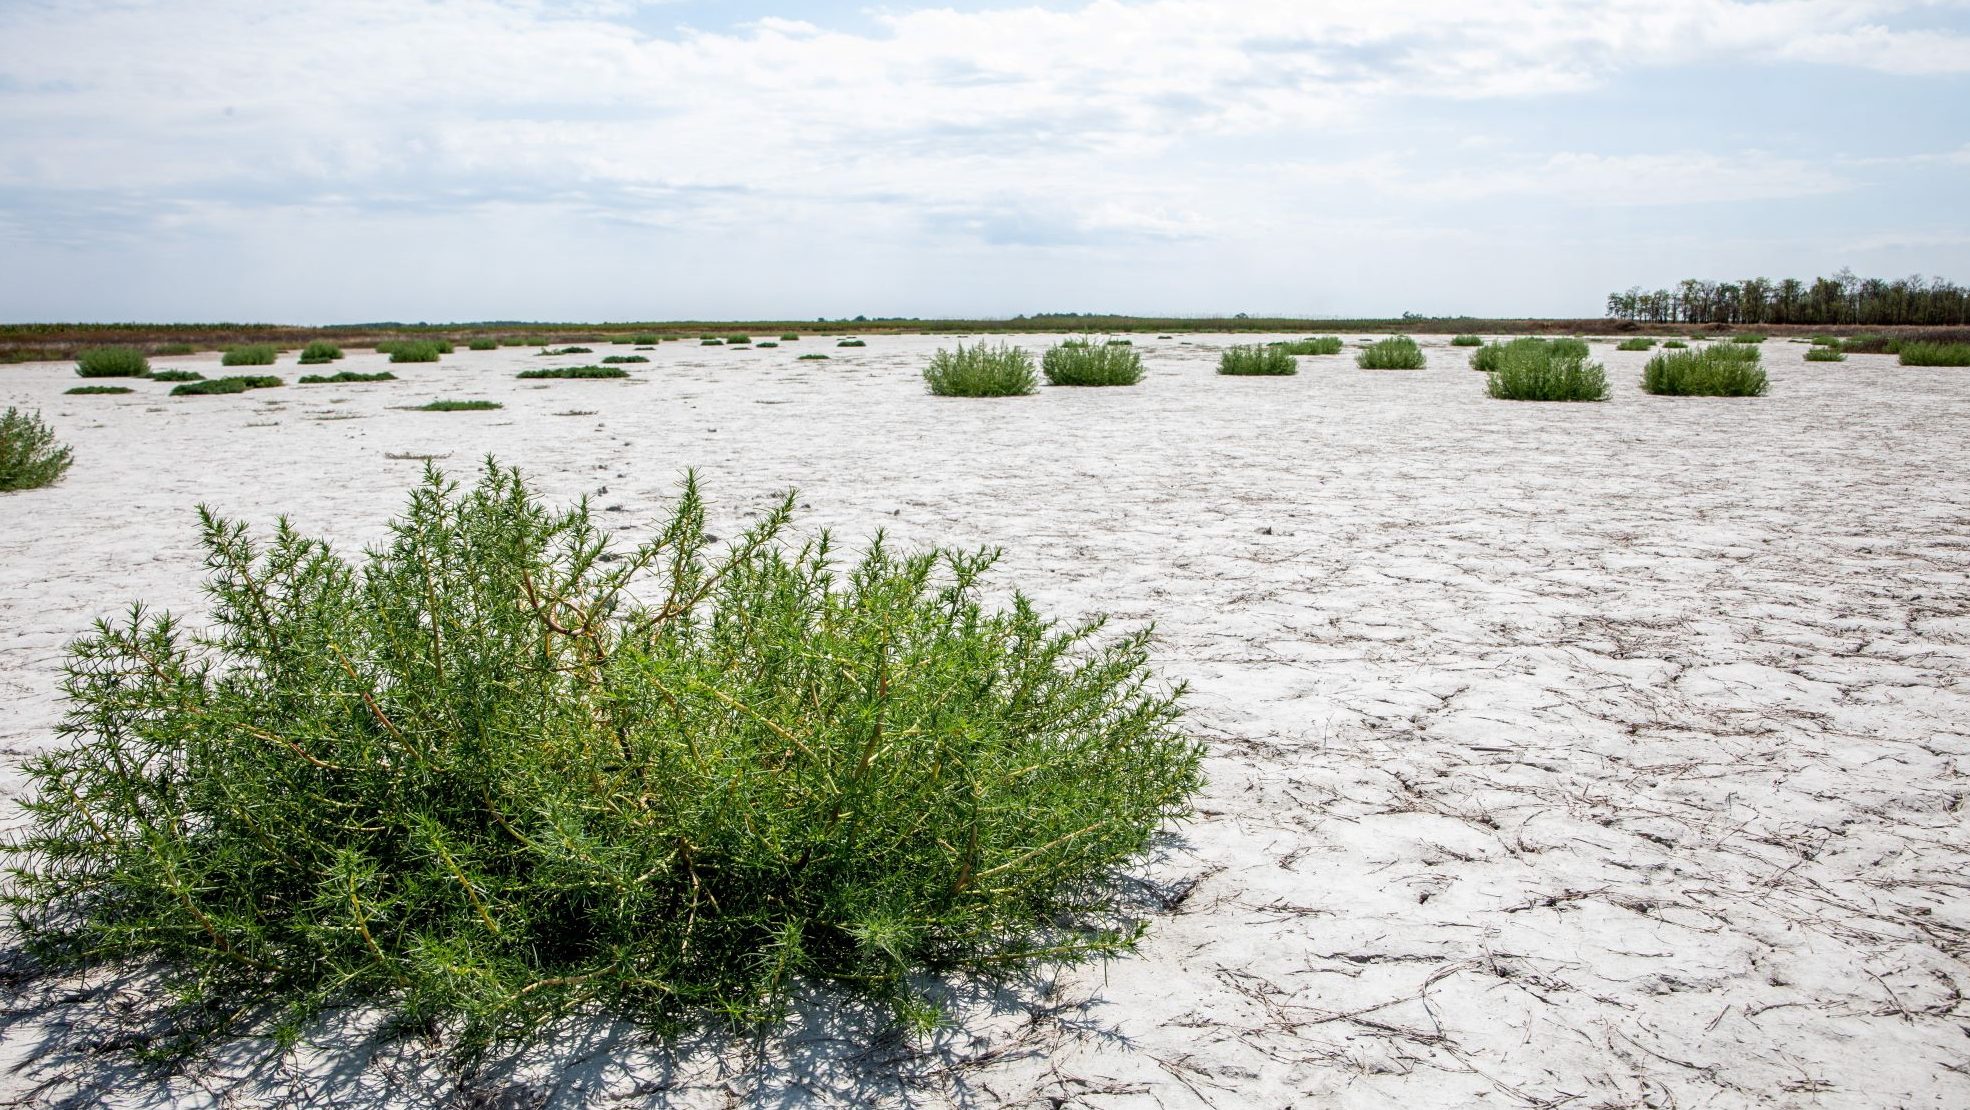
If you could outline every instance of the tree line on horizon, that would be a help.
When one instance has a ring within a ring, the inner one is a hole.
[[[1779,324],[1880,326],[1887,325],[1962,325],[1970,323],[1970,290],[1940,277],[1913,276],[1899,279],[1860,278],[1844,267],[1830,277],[1817,277],[1809,282],[1791,278],[1776,281],[1761,277],[1730,283],[1687,278],[1673,287],[1648,292],[1638,286],[1608,295],[1606,313],[1610,318],[1649,323],[1756,325]]]

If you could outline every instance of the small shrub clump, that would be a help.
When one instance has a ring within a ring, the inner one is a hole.
[[[498,349],[499,343],[495,339],[488,337],[475,337],[468,342],[468,349],[474,351],[486,351]]]
[[[305,1021],[333,1007],[378,1007],[393,1027],[444,1029],[453,1058],[468,1062],[576,1015],[602,1013],[668,1033],[708,1020],[766,1029],[823,984],[916,1032],[941,1018],[920,992],[924,975],[1016,976],[1039,965],[1120,955],[1142,935],[1119,880],[1201,785],[1200,748],[1179,731],[1181,689],[1163,689],[1148,666],[1148,633],[1108,636],[1101,621],[1056,624],[1022,595],[989,609],[992,552],[893,553],[879,540],[846,566],[828,537],[789,543],[793,496],[720,549],[693,477],[653,539],[619,548],[581,505],[553,512],[513,473],[491,463],[466,491],[431,470],[379,545],[354,560],[282,522],[268,538],[201,510],[212,632],[197,632],[140,605],[70,647],[62,746],[27,760],[26,817],[3,898],[17,936],[48,966],[154,970],[187,1054],[219,1034],[291,1036]]]
[[[1362,350],[1356,360],[1359,367],[1366,369],[1424,369],[1427,363],[1424,353],[1412,338],[1405,336],[1395,336],[1371,344]]]
[[[0,416],[0,491],[18,491],[45,487],[60,479],[72,465],[72,450],[67,446],[57,442],[52,429],[41,420],[38,412],[26,412],[10,406]]]
[[[1768,378],[1761,366],[1756,345],[1717,344],[1704,349],[1661,353],[1651,358],[1644,369],[1642,386],[1647,393],[1669,396],[1760,396],[1768,391]]]
[[[1484,342],[1478,335],[1465,334],[1456,336],[1451,341],[1451,345],[1457,347],[1482,347]]]
[[[438,344],[426,341],[403,341],[392,344],[389,353],[391,363],[435,363],[440,361],[442,352]]]
[[[1344,343],[1339,336],[1328,336],[1281,342],[1268,345],[1296,356],[1325,356],[1339,354],[1344,348]]]
[[[225,351],[221,360],[222,366],[263,366],[276,364],[279,350],[272,344],[248,344],[231,348]]]
[[[63,391],[65,395],[109,395],[128,394],[133,392],[132,387],[122,386],[86,385],[71,388]]]
[[[1678,339],[1671,339],[1666,341],[1661,345],[1666,349],[1687,349],[1689,345],[1685,341]]]
[[[1898,344],[1884,335],[1868,333],[1845,338],[1840,344],[1842,349],[1850,353],[1893,353]]]
[[[137,349],[122,347],[104,347],[84,351],[78,357],[76,372],[78,376],[86,378],[121,377],[133,377],[140,378],[150,376],[149,360]]]
[[[1836,347],[1812,347],[1804,355],[1804,360],[1808,362],[1845,362],[1846,354]]]
[[[304,365],[318,365],[342,359],[345,355],[339,346],[323,340],[314,340],[305,345],[299,356],[299,362]]]
[[[755,349],[773,349],[779,346],[778,341],[762,340],[754,344]]]
[[[413,406],[415,411],[439,412],[470,411],[489,411],[503,408],[503,404],[487,400],[477,400],[441,399],[432,401],[420,406]]]
[[[153,354],[161,356],[177,356],[190,355],[196,353],[198,349],[195,345],[188,343],[172,343],[159,346],[154,349]]]
[[[1906,341],[1899,344],[1899,364],[1903,366],[1954,367],[1970,366],[1970,343],[1949,343]]]
[[[818,360],[827,360],[830,356],[823,353],[808,353],[797,356],[797,360],[803,361]]]
[[[649,359],[645,356],[637,355],[612,355],[603,357],[600,362],[605,365],[630,364],[639,364],[648,363]]]
[[[151,380],[161,382],[187,382],[204,380],[204,375],[195,371],[179,369],[168,369],[154,372],[150,375]]]
[[[521,379],[614,379],[629,378],[629,372],[617,366],[590,365],[585,366],[554,368],[545,368],[522,371],[515,375]]]
[[[1754,345],[1764,343],[1768,339],[1765,335],[1753,333],[1745,333],[1732,336],[1733,343]]]
[[[1034,361],[1029,351],[1006,344],[990,347],[981,342],[969,347],[959,342],[954,350],[938,349],[924,370],[923,376],[931,393],[938,396],[971,397],[1021,396],[1033,393],[1037,383]]]
[[[1810,344],[1817,347],[1837,347],[1841,345],[1841,340],[1837,337],[1825,335],[1811,337]]]
[[[593,353],[591,348],[583,346],[566,346],[559,348],[544,347],[536,353],[541,356],[560,356]]]
[[[1221,352],[1217,373],[1222,375],[1243,376],[1283,376],[1296,374],[1298,370],[1296,358],[1287,348],[1252,345],[1230,346]]]
[[[1609,389],[1603,366],[1588,360],[1587,354],[1571,345],[1535,340],[1531,342],[1514,341],[1500,346],[1496,367],[1487,377],[1487,392],[1494,398],[1525,401],[1595,402],[1607,399]]]
[[[860,339],[844,339],[837,342],[836,346],[842,348],[855,348],[866,347],[866,342]]]
[[[726,345],[749,345],[752,341],[750,337],[745,335],[731,335],[723,338]]]
[[[306,375],[298,379],[298,384],[347,384],[389,381],[397,380],[395,375],[388,371],[369,373],[345,371],[330,375]]]
[[[654,346],[660,342],[661,336],[654,334],[645,333],[632,336],[631,341],[634,344],[640,346]]]
[[[1107,344],[1098,347],[1079,340],[1069,340],[1045,350],[1042,359],[1042,371],[1049,384],[1057,386],[1104,386],[1137,384],[1143,376],[1141,355],[1129,347]]]
[[[1643,337],[1636,337],[1623,340],[1617,344],[1617,350],[1624,351],[1650,351],[1657,345],[1655,340]]]
[[[700,346],[724,346],[724,340],[714,337],[700,339]]]
[[[789,332],[779,335],[779,342],[790,342],[800,340],[800,334]]]

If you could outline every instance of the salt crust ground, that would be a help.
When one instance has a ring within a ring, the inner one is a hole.
[[[360,1014],[281,1060],[248,1043],[187,1074],[148,1077],[98,1063],[92,1051],[144,988],[106,980],[16,990],[0,1024],[0,1091],[20,1104],[609,1105],[847,1104],[1133,1106],[1970,1107],[1970,831],[1970,371],[1897,368],[1886,355],[1806,365],[1799,344],[1768,343],[1773,395],[1753,400],[1652,399],[1635,386],[1643,356],[1596,345],[1617,387],[1606,405],[1491,402],[1460,351],[1430,339],[1427,371],[1362,372],[1347,358],[1304,358],[1297,378],[1217,378],[1219,337],[1139,342],[1150,374],[1138,389],[1049,390],[1013,401],[934,400],[915,375],[941,337],[877,338],[858,352],[813,339],[750,352],[668,343],[629,382],[520,383],[512,371],[551,362],[525,350],[457,354],[384,385],[307,387],[174,401],[149,382],[127,397],[65,397],[67,365],[0,369],[0,403],[39,407],[77,449],[78,466],[56,489],[0,497],[0,793],[19,792],[18,759],[50,742],[62,644],[134,598],[198,612],[193,503],[266,524],[279,512],[350,547],[374,539],[422,464],[391,456],[437,454],[463,472],[487,451],[526,469],[552,498],[590,494],[609,522],[632,532],[654,521],[684,467],[698,466],[728,525],[797,485],[809,524],[923,544],[1006,545],[1006,569],[1054,609],[1160,622],[1159,666],[1194,685],[1192,725],[1212,751],[1201,815],[1150,872],[1166,904],[1139,956],[963,1004],[963,1030],[917,1050],[877,1035],[822,1002],[790,1043],[695,1042],[668,1056],[621,1028],[573,1028],[526,1059],[469,1079],[448,1074],[422,1045],[363,1046]],[[502,399],[498,413],[424,414],[399,407],[447,395]],[[159,361],[216,373],[212,356]],[[366,352],[336,368],[381,368]]]

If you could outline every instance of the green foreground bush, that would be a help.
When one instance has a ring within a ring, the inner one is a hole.
[[[68,446],[58,443],[51,428],[41,420],[38,412],[25,412],[10,406],[0,416],[0,492],[41,488],[56,482],[72,465],[72,451]]]
[[[1129,346],[1109,344],[1094,346],[1082,340],[1069,340],[1046,349],[1042,357],[1042,371],[1049,384],[1057,386],[1125,386],[1139,383],[1143,375],[1141,356]]]
[[[115,377],[145,377],[151,374],[148,359],[138,350],[121,347],[106,347],[87,350],[78,355],[76,371],[78,376],[86,378]]]
[[[1236,345],[1225,348],[1221,353],[1217,373],[1221,375],[1242,376],[1283,376],[1296,374],[1298,370],[1297,360],[1287,348],[1252,345]]]
[[[1760,396],[1768,390],[1768,377],[1760,365],[1758,347],[1749,345],[1717,344],[1703,349],[1661,353],[1651,358],[1644,368],[1643,389],[1650,394],[1673,396]]]
[[[938,349],[922,373],[930,391],[933,395],[963,397],[994,397],[1027,395],[1035,390],[1037,382],[1033,356],[1023,349],[1002,343],[994,348],[981,342],[969,347],[959,342],[954,350]]]
[[[1907,341],[1899,344],[1899,365],[1907,366],[1961,367],[1970,365],[1970,343],[1944,343]]]
[[[248,344],[227,349],[222,355],[221,364],[228,367],[239,366],[259,366],[274,365],[278,357],[278,349],[270,344]]]
[[[430,471],[385,542],[353,563],[282,522],[267,540],[201,509],[213,631],[197,635],[140,605],[70,647],[62,746],[27,762],[30,791],[5,904],[31,952],[54,966],[143,967],[160,973],[181,1029],[269,1034],[289,1044],[312,1016],[338,1005],[378,1006],[401,1028],[442,1029],[459,1058],[524,1038],[564,1015],[602,1012],[670,1031],[709,1017],[746,1026],[776,1021],[793,997],[825,982],[923,1029],[938,1018],[909,982],[920,973],[1014,974],[1028,965],[1116,954],[1134,943],[1113,880],[1199,787],[1199,749],[1176,731],[1179,691],[1158,689],[1147,667],[1147,634],[1104,638],[1099,621],[1059,627],[1016,594],[1008,609],[984,608],[991,553],[890,554],[878,539],[854,567],[837,567],[827,534],[796,548],[784,542],[792,496],[716,554],[694,478],[656,537],[618,550],[580,507],[550,513],[514,473],[490,463],[468,493]]]
[[[1496,368],[1487,375],[1487,393],[1494,398],[1527,401],[1594,402],[1607,400],[1609,389],[1603,366],[1588,360],[1587,352],[1570,343],[1535,340],[1531,342],[1515,342],[1501,345]]]
[[[1363,349],[1357,357],[1357,366],[1366,369],[1424,369],[1427,363],[1425,354],[1412,338],[1405,336],[1395,336],[1375,342]]]

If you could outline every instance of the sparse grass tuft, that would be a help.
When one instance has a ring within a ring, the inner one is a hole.
[[[246,344],[228,349],[223,354],[221,364],[228,367],[243,366],[266,366],[275,364],[279,353],[276,347],[270,344]]]
[[[485,400],[472,400],[440,399],[418,406],[413,406],[414,411],[441,412],[468,411],[487,411],[504,408],[501,403]]]
[[[1904,341],[1898,345],[1899,364],[1903,366],[1954,367],[1970,366],[1970,343],[1948,343],[1917,341]]]
[[[544,347],[536,353],[540,356],[546,356],[550,357],[593,353],[591,348],[582,346],[566,346],[559,348]]]
[[[316,340],[308,343],[300,353],[299,362],[304,365],[316,365],[342,359],[344,354],[340,347],[326,341]]]
[[[1295,374],[1299,371],[1294,354],[1284,347],[1245,345],[1228,347],[1221,352],[1217,374],[1237,376],[1283,376]]]
[[[629,372],[617,366],[590,365],[586,366],[536,369],[518,372],[517,377],[521,379],[614,379],[629,378]]]
[[[1623,340],[1617,344],[1617,350],[1624,351],[1650,351],[1656,346],[1656,341],[1652,339],[1643,337],[1636,337]]]
[[[1104,386],[1137,384],[1143,376],[1141,356],[1130,347],[1107,344],[1097,347],[1078,340],[1070,340],[1045,350],[1042,359],[1043,373],[1048,383],[1057,386]]]
[[[1735,343],[1753,345],[1765,343],[1767,339],[1765,335],[1754,333],[1745,333],[1732,336],[1731,341]]]
[[[0,491],[15,491],[42,488],[59,480],[72,464],[72,451],[68,446],[58,443],[51,428],[41,420],[38,412],[27,412],[10,406],[0,416]]]
[[[639,355],[613,355],[602,358],[600,362],[605,365],[630,364],[641,364],[650,362],[647,357]]]
[[[1842,341],[1837,337],[1825,335],[1811,337],[1810,341],[1811,345],[1818,347],[1839,347]]]
[[[441,351],[437,344],[423,341],[407,341],[393,344],[389,352],[391,363],[436,363],[440,361]]]
[[[149,376],[152,381],[171,383],[199,381],[204,380],[204,375],[199,372],[181,369],[168,369],[154,372]]]
[[[150,372],[148,359],[138,350],[122,347],[104,347],[84,351],[78,358],[76,372],[79,377],[89,378],[122,377],[147,377]]]
[[[797,360],[805,361],[812,360],[827,360],[830,356],[823,353],[808,353],[798,356]]]
[[[641,346],[653,346],[659,343],[661,337],[655,334],[644,333],[632,336],[631,341],[633,344]]]
[[[1844,362],[1846,357],[1844,353],[1836,347],[1811,347],[1804,355],[1804,360],[1808,362]]]
[[[69,388],[63,391],[65,395],[106,395],[129,394],[135,391],[131,387],[123,386],[87,385]]]
[[[1609,390],[1603,366],[1588,360],[1587,353],[1567,344],[1535,340],[1531,342],[1516,341],[1499,346],[1495,358],[1496,366],[1487,377],[1487,391],[1493,398],[1526,401],[1593,402],[1606,400]]]
[[[345,371],[326,376],[314,375],[303,376],[298,379],[298,384],[353,384],[397,380],[395,375],[388,371],[369,373]]]
[[[1357,357],[1357,366],[1366,369],[1423,369],[1427,364],[1425,354],[1412,338],[1405,336],[1395,336],[1369,344]]]
[[[844,339],[837,342],[836,346],[842,348],[852,348],[866,347],[866,342],[860,339]]]
[[[1662,345],[1664,349],[1687,349],[1689,345],[1685,341],[1678,339],[1665,340]]]
[[[1164,689],[1150,669],[1148,632],[1109,636],[1100,621],[1056,623],[1019,592],[997,609],[993,552],[892,552],[878,539],[845,565],[827,539],[791,543],[791,494],[729,545],[716,545],[694,476],[653,538],[619,548],[580,505],[551,511],[517,475],[489,462],[468,491],[430,469],[383,541],[353,560],[282,522],[268,539],[202,511],[210,635],[138,605],[69,648],[65,745],[26,760],[27,798],[3,897],[12,933],[52,967],[154,971],[187,1055],[228,1036],[281,1036],[324,1009],[379,1009],[386,1025],[445,1030],[444,1047],[462,1067],[577,1015],[603,1014],[669,1034],[708,1021],[767,1031],[822,984],[920,1034],[942,1019],[922,989],[938,975],[1017,976],[1037,966],[1127,953],[1145,928],[1120,879],[1201,786],[1201,749],[1179,731],[1181,689]]]
[[[1763,395],[1768,390],[1768,377],[1759,364],[1758,347],[1747,345],[1717,344],[1703,349],[1661,353],[1650,359],[1645,368],[1642,383],[1644,391],[1652,394],[1672,396],[1717,396],[1738,397]]]
[[[1480,336],[1465,334],[1456,336],[1451,341],[1451,345],[1457,347],[1481,347],[1485,343]]]
[[[1037,379],[1032,355],[1023,349],[1006,344],[990,347],[981,342],[969,347],[960,342],[953,350],[938,349],[922,373],[931,393],[940,396],[967,397],[994,397],[1027,395],[1035,390]]]
[[[1848,353],[1893,353],[1898,344],[1884,335],[1869,333],[1849,337],[1841,341],[1841,348]]]

